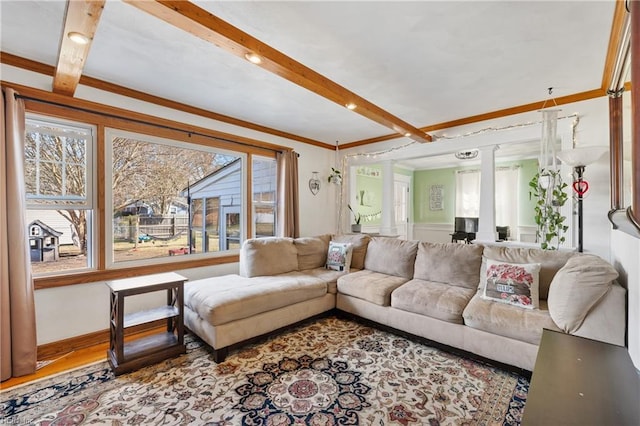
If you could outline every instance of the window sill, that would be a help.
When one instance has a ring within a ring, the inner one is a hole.
[[[35,290],[90,283],[113,279],[129,277],[161,272],[166,272],[193,268],[210,266],[224,264],[239,262],[239,254],[232,255],[206,258],[174,263],[158,263],[158,264],[127,268],[102,270],[86,272],[70,273],[63,275],[40,277],[34,278],[34,286]]]

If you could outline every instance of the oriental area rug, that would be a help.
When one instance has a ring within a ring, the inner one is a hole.
[[[90,424],[135,425],[410,425],[517,425],[521,420],[529,383],[525,378],[348,320],[330,317],[304,324],[267,340],[232,351],[224,363],[216,364],[206,345],[189,335],[187,354],[117,377],[113,375],[106,361],[0,392],[0,414],[3,422],[9,424],[68,425]]]

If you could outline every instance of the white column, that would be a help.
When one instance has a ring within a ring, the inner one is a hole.
[[[390,159],[382,163],[382,177],[383,181],[382,190],[382,207],[380,233],[382,235],[397,235],[397,230],[395,222],[394,199],[394,178],[393,163]]]
[[[480,148],[481,162],[481,182],[480,195],[478,232],[476,235],[476,241],[481,242],[495,242],[497,235],[496,231],[495,206],[495,151],[500,147],[495,145]]]

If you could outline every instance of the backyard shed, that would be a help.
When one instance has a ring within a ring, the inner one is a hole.
[[[57,261],[59,258],[59,239],[62,234],[39,220],[35,220],[28,225],[28,230],[31,262],[40,262]]]

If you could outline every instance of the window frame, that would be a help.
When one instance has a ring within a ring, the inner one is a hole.
[[[100,239],[97,230],[96,222],[98,206],[97,166],[98,125],[76,120],[25,111],[25,140],[29,121],[37,121],[51,124],[62,127],[66,126],[76,129],[85,129],[89,131],[88,143],[85,149],[86,164],[85,169],[85,195],[83,203],[73,204],[62,204],[54,203],[40,204],[33,201],[39,198],[26,196],[26,211],[79,210],[86,210],[86,233],[87,237],[86,254],[87,263],[85,267],[44,273],[33,274],[35,279],[40,278],[50,278],[55,279],[61,276],[79,274],[96,271],[98,263],[97,259]]]
[[[113,236],[113,195],[110,183],[113,179],[113,138],[122,137],[165,146],[188,149],[194,149],[233,156],[240,158],[240,186],[241,200],[240,211],[241,233],[240,237],[242,242],[246,239],[247,219],[246,208],[247,198],[247,170],[248,154],[237,151],[232,151],[211,146],[204,146],[183,141],[161,137],[109,127],[105,129],[105,148],[104,152],[105,164],[105,186],[104,190],[105,198],[105,263],[106,269],[121,269],[156,265],[160,263],[175,264],[184,262],[183,257],[173,256],[167,256],[128,261],[115,261],[113,254],[114,247]],[[201,252],[187,255],[189,260],[207,259],[239,254],[239,249],[231,249],[233,250]]]
[[[237,153],[275,158],[277,152],[290,151],[290,147],[215,130],[216,126],[210,124],[206,127],[190,122],[183,122],[126,109],[119,107],[75,98],[61,97],[51,92],[19,85],[6,85],[17,89],[24,98],[25,109],[28,114],[35,114],[62,120],[68,120],[96,126],[96,139],[97,145],[95,153],[96,163],[96,192],[97,202],[94,220],[94,241],[96,245],[94,270],[53,276],[34,277],[34,286],[36,290],[56,287],[94,283],[108,280],[155,273],[237,263],[239,259],[239,254],[230,254],[214,258],[192,259],[181,259],[181,262],[169,263],[164,262],[153,265],[114,269],[106,269],[104,241],[105,237],[104,178],[104,152],[105,128],[109,127],[149,135],[164,137],[194,144],[224,149]],[[251,215],[250,199],[245,214]],[[252,216],[247,216],[249,231],[251,226]]]

